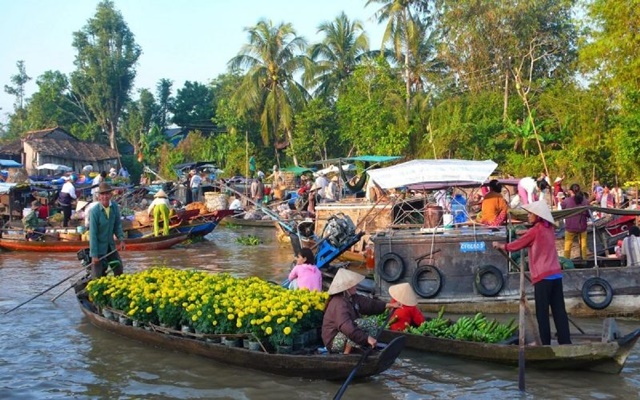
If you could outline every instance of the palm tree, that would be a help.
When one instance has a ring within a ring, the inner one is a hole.
[[[375,12],[374,16],[379,23],[387,23],[383,36],[382,45],[384,52],[384,44],[392,42],[396,58],[403,66],[406,91],[405,107],[407,121],[410,115],[411,99],[411,76],[410,65],[416,56],[412,51],[410,44],[412,40],[415,41],[417,37],[421,34],[420,29],[421,25],[419,19],[412,14],[412,9],[415,10],[425,12],[430,8],[428,6],[429,0],[367,0],[365,7],[373,3],[382,4],[381,8]]]
[[[298,36],[290,23],[282,23],[275,27],[271,21],[260,20],[254,27],[246,28],[249,35],[249,42],[243,46],[239,54],[228,62],[231,69],[247,68],[247,72],[233,97],[238,102],[241,112],[255,112],[260,116],[262,140],[266,146],[273,138],[276,160],[279,165],[278,143],[283,139],[279,132],[284,132],[291,148],[294,162],[297,165],[291,133],[295,111],[306,102],[309,96],[305,88],[294,79],[294,75],[310,63],[304,52],[307,46],[305,40]]]
[[[369,48],[368,38],[360,21],[350,21],[347,15],[343,12],[331,22],[324,22],[318,26],[318,32],[324,33],[325,37],[321,43],[315,44],[310,48],[309,54],[314,63],[305,75],[305,82],[317,87],[315,93],[320,96],[331,97],[337,95],[341,85],[353,72],[356,66],[362,58],[368,54]]]

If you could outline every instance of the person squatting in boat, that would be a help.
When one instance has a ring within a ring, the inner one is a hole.
[[[386,308],[396,308],[400,305],[394,301],[387,303],[380,300],[369,298],[356,293],[356,285],[366,278],[362,275],[341,267],[336,274],[328,291],[329,295],[322,324],[322,340],[328,350],[333,353],[340,353],[349,354],[353,347],[362,348],[368,346],[375,347],[377,343],[375,335],[377,328],[375,320],[362,318],[361,315],[375,315],[383,313]]]

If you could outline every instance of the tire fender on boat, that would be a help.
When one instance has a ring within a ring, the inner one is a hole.
[[[383,255],[380,260],[376,267],[378,273],[381,278],[387,282],[392,283],[400,279],[404,274],[405,268],[404,263],[402,259],[397,253],[390,252]],[[387,265],[388,263],[391,271],[387,273]]]
[[[490,297],[498,294],[502,290],[504,283],[504,278],[501,271],[496,267],[492,265],[484,265],[477,268],[475,276],[475,286],[478,292],[484,296]],[[486,287],[483,281],[483,277],[488,274],[493,275],[496,282],[495,286],[490,288]]]
[[[602,278],[598,277],[593,277],[586,280],[583,285],[582,290],[582,297],[585,304],[591,308],[596,310],[600,310],[605,308],[609,306],[612,301],[613,297],[613,290],[609,282]],[[598,302],[593,300],[590,295],[591,290],[595,286],[600,286],[604,292],[604,299]]]
[[[430,265],[425,265],[416,269],[411,278],[411,285],[416,294],[424,298],[431,298],[436,296],[442,288],[442,274],[436,266]],[[420,282],[425,280],[434,281],[434,283],[430,288],[423,289]]]

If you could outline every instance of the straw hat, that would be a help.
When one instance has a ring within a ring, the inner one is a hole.
[[[36,200],[34,200],[33,202],[32,200],[31,206],[32,210],[34,208],[37,208],[41,206],[41,205],[40,201]]]
[[[113,189],[112,189],[111,185],[106,182],[101,182],[99,185],[98,189],[98,193],[107,193],[112,192]]]
[[[413,306],[417,305],[418,301],[415,293],[411,287],[409,283],[403,283],[390,286],[388,290],[391,297],[400,303],[405,306]]]
[[[548,205],[545,200],[539,200],[523,206],[523,209],[538,216],[543,219],[555,225],[555,222]]]
[[[341,268],[336,274],[329,288],[328,293],[329,295],[333,295],[342,292],[351,288],[355,286],[366,278],[362,275],[347,269]]]
[[[161,189],[154,195],[154,198],[167,198],[167,196],[165,192]]]
[[[315,191],[319,189],[319,186],[315,183],[313,183],[310,189],[310,191]]]

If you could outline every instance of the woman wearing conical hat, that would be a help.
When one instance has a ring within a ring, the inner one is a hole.
[[[160,230],[160,220],[162,220],[163,226],[163,235],[166,236],[169,234],[170,218],[170,209],[171,205],[165,192],[161,189],[154,195],[154,199],[149,206],[147,211],[150,216],[153,211],[154,223],[154,236],[159,236]]]
[[[389,287],[389,293],[393,300],[401,305],[401,306],[393,311],[394,314],[391,318],[390,330],[403,331],[409,326],[418,327],[425,321],[425,318],[417,306],[417,296],[409,283],[401,283]]]
[[[377,341],[374,336],[377,327],[372,319],[362,319],[360,315],[375,315],[383,313],[385,309],[398,307],[397,302],[387,303],[357,294],[356,287],[365,277],[352,271],[343,268],[338,270],[328,290],[329,296],[325,310],[322,327],[322,339],[327,349],[334,353],[350,353],[352,347],[364,347],[368,346],[375,347]]]
[[[516,240],[507,244],[494,242],[492,247],[511,252],[529,248],[529,268],[531,275],[531,281],[534,286],[534,295],[537,320],[542,344],[550,346],[551,336],[549,317],[549,308],[551,308],[555,325],[557,330],[559,344],[570,344],[569,322],[565,307],[563,290],[562,273],[555,244],[555,237],[554,220],[548,205],[544,200],[539,200],[522,207],[528,212],[528,221],[532,226],[523,236]]]

